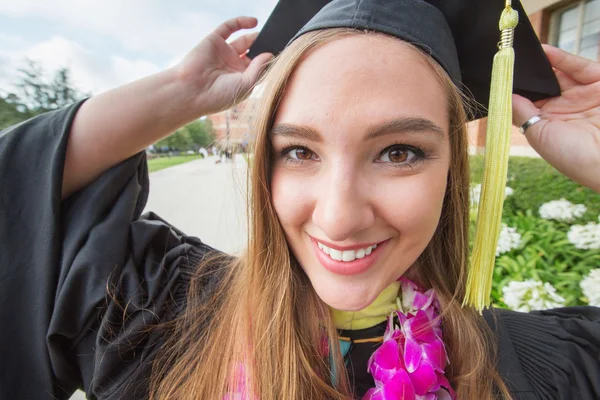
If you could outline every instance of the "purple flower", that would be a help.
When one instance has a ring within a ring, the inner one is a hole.
[[[408,375],[404,370],[400,369],[386,381],[386,383],[371,389],[367,392],[362,400],[415,400],[415,392]]]
[[[409,373],[413,373],[422,363],[428,364],[436,370],[443,372],[447,359],[445,348],[441,339],[434,328],[436,324],[439,324],[439,319],[430,320],[427,313],[423,310],[418,310],[416,314],[412,318],[399,317],[400,320],[404,320],[402,324],[402,333],[404,336],[404,348],[403,355],[405,364]]]
[[[400,278],[401,286],[401,312],[407,315],[410,314],[414,314],[419,310],[425,310],[428,312],[433,312],[439,310],[439,304],[432,288],[423,293],[419,286],[407,278]]]
[[[382,345],[373,353],[368,362],[368,370],[373,376],[376,386],[367,392],[362,400],[451,400],[455,398],[455,394],[444,374],[444,369],[448,361],[447,354],[441,336],[441,322],[439,318],[439,303],[432,289],[423,292],[417,285],[408,279],[402,278],[402,298],[400,304],[402,310],[395,312],[389,317]],[[397,316],[398,326],[393,322]]]

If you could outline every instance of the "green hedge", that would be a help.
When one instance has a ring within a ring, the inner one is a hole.
[[[532,210],[534,214],[539,216],[538,211],[541,205],[549,201],[564,198],[575,204],[585,204],[588,211],[578,222],[598,221],[598,215],[600,215],[600,195],[567,178],[542,159],[526,157],[511,157],[509,162],[508,177],[507,185],[514,190],[514,194],[506,199],[504,206],[504,217],[515,215],[520,212],[524,213],[528,210]],[[471,156],[471,181],[477,183],[481,182],[483,171],[483,156]]]
[[[505,307],[502,297],[501,289],[512,280],[520,281],[531,279],[552,284],[560,295],[566,299],[566,306],[585,305],[579,283],[592,269],[600,267],[600,250],[592,249],[585,250],[576,248],[567,238],[568,224],[561,222],[545,220],[535,216],[532,212],[520,213],[505,218],[505,223],[510,226],[515,227],[522,236],[522,241],[519,247],[497,257],[494,275],[492,294],[492,300],[494,304]]]
[[[512,281],[523,281],[529,279],[550,283],[565,300],[567,306],[587,304],[580,287],[580,281],[593,269],[600,267],[600,250],[596,249],[582,250],[575,247],[566,237],[571,225],[597,221],[600,214],[600,195],[572,181],[557,171],[541,158],[511,157],[509,163],[508,184],[513,190],[513,194],[507,197],[504,205],[503,222],[517,229],[521,236],[521,246],[503,254],[496,258],[492,294],[492,302],[497,306],[506,307],[501,289]],[[571,223],[545,220],[539,217],[539,208],[543,203],[564,198],[575,204],[584,204],[588,210],[584,216]],[[483,169],[483,156],[471,156],[471,179],[473,183],[481,183]],[[470,238],[471,246],[475,231],[475,220],[473,214],[470,229]]]

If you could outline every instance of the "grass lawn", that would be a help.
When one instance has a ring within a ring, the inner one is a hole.
[[[162,157],[149,160],[148,161],[149,172],[153,172],[176,165],[202,158],[201,156],[197,155],[189,155],[187,156],[182,156]]]

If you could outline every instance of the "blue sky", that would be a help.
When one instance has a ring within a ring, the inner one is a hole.
[[[69,67],[77,87],[81,90],[97,93],[172,66],[209,32],[226,19],[240,15],[250,15],[259,18],[259,27],[263,24],[278,0],[44,0],[17,0],[0,2],[0,92],[10,90],[15,80],[16,70],[23,65],[25,57],[38,61],[49,74],[63,66]]]

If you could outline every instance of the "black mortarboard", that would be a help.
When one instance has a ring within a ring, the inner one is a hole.
[[[498,49],[499,35],[498,22],[504,6],[505,0],[298,0],[280,0],[250,50],[249,58],[264,52],[276,54],[283,50],[289,42],[304,33],[324,28],[345,27],[383,32],[414,44],[433,57],[446,71],[458,86],[466,89],[478,103],[485,106],[474,109],[474,119],[486,116],[490,87],[491,72],[494,55]],[[511,5],[521,17],[515,32],[514,50],[515,56],[514,92],[534,101],[560,95],[560,90],[554,74],[535,33],[519,1],[513,0]]]

